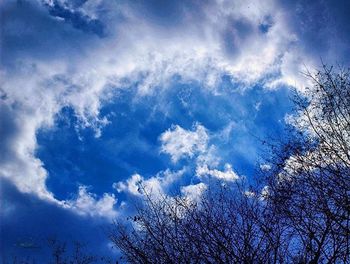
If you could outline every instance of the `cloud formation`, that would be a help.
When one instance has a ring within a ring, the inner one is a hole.
[[[117,212],[114,207],[116,205],[117,201],[114,194],[104,193],[102,197],[99,200],[94,194],[89,192],[87,186],[79,186],[78,194],[76,198],[71,200],[65,201],[63,207],[68,208],[74,212],[83,215],[87,215],[93,217],[103,217],[111,220],[116,218]]]
[[[206,184],[201,182],[201,183],[189,185],[181,187],[181,194],[187,199],[191,202],[199,202],[200,199],[203,193],[207,188],[207,186]]]
[[[125,181],[118,182],[113,184],[113,187],[119,192],[127,192],[133,195],[137,196],[141,196],[145,194],[151,195],[155,197],[167,194],[167,188],[172,184],[179,180],[182,177],[186,170],[184,167],[183,169],[173,172],[168,169],[164,171],[159,172],[154,176],[147,179],[138,174],[133,174],[130,178]]]
[[[224,172],[216,169],[209,169],[207,165],[202,166],[198,166],[196,169],[196,175],[201,178],[205,176],[211,176],[220,180],[230,181],[234,181],[239,179],[239,176],[232,170],[232,166],[229,164],[225,164]]]
[[[161,148],[161,152],[169,154],[171,157],[172,162],[176,163],[180,159],[184,157],[188,157],[192,158],[195,154],[202,153],[206,151],[209,137],[206,130],[203,126],[199,124],[195,124],[192,131],[186,130],[181,127],[176,125],[166,131],[160,136],[160,140],[162,144]]]
[[[306,26],[297,28],[290,25],[293,19],[302,17],[296,6],[289,4],[284,5],[276,1],[209,1],[201,4],[196,1],[180,1],[176,4],[166,3],[159,8],[158,3],[146,5],[138,0],[134,3],[103,1],[7,1],[0,6],[3,20],[1,75],[3,82],[0,92],[1,130],[1,143],[0,175],[14,183],[20,191],[34,194],[41,198],[61,204],[46,185],[49,175],[42,161],[36,157],[38,131],[55,127],[55,119],[64,107],[72,108],[77,118],[77,129],[94,129],[96,137],[100,137],[105,126],[109,124],[108,118],[100,113],[105,102],[110,102],[120,90],[136,87],[135,99],[167,90],[175,80],[180,83],[199,83],[202,88],[210,90],[215,95],[219,94],[218,87],[225,75],[231,83],[244,90],[252,87],[257,83],[267,88],[277,88],[284,85],[303,86],[303,81],[299,73],[306,61],[310,67],[316,64],[317,51],[336,55],[338,50],[346,50],[347,40],[323,48],[310,54],[310,40],[303,38],[311,29]],[[197,125],[192,132],[176,126],[161,136],[163,144],[162,151],[171,155],[172,161],[176,162],[185,157],[190,157],[207,149],[207,133],[201,126]],[[297,11],[288,16],[285,11],[292,6]],[[221,175],[208,169],[208,174]],[[320,35],[327,33],[320,27]],[[173,19],[168,19],[162,14],[167,14]],[[328,11],[333,10],[327,5]]]

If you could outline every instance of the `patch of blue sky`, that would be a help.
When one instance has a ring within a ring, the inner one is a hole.
[[[243,91],[236,89],[232,82],[230,90],[224,77],[221,93],[215,93],[194,83],[190,84],[174,83],[163,92],[146,96],[139,100],[135,100],[136,94],[135,89],[123,89],[101,108],[101,116],[108,116],[110,123],[103,128],[101,137],[96,138],[92,129],[86,128],[79,128],[79,122],[71,108],[65,108],[56,116],[56,123],[53,129],[40,131],[37,136],[39,147],[37,151],[37,156],[44,164],[45,169],[50,173],[47,182],[48,187],[58,199],[67,199],[75,193],[80,184],[92,186],[93,192],[100,195],[107,191],[112,191],[112,183],[125,180],[135,173],[139,173],[147,179],[166,169],[179,170],[186,165],[190,168],[187,173],[185,182],[195,180],[195,164],[191,158],[180,159],[177,163],[173,163],[168,155],[160,152],[160,135],[173,125],[178,125],[187,130],[191,130],[194,124],[199,123],[207,129],[211,139],[208,143],[215,146],[221,159],[221,167],[226,163],[231,163],[236,172],[243,175],[251,176],[256,168],[262,146],[260,141],[267,136],[275,136],[280,135],[284,127],[284,116],[292,109],[288,98],[290,94],[289,89],[267,90],[259,85]],[[123,194],[119,194],[121,199],[125,198]]]

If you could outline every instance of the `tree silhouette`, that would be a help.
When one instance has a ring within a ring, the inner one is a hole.
[[[308,72],[304,75],[312,81],[313,85],[301,92],[296,92],[294,100],[296,108],[294,117],[290,118],[291,128],[288,133],[288,140],[283,143],[271,143],[270,170],[264,174],[264,189],[251,191],[242,180],[233,185],[221,184],[210,186],[196,203],[185,197],[174,197],[162,196],[155,199],[151,193],[144,192],[144,201],[137,207],[136,214],[127,222],[116,222],[110,233],[110,239],[122,252],[125,260],[132,263],[350,263],[350,88],[349,71],[342,68],[336,71],[331,67],[324,67],[315,74]]]
[[[296,247],[303,263],[317,263],[321,262],[332,263],[348,262],[350,254],[349,247],[350,231],[349,227],[350,215],[350,92],[349,71],[341,69],[337,72],[323,65],[323,70],[313,75],[307,71],[306,76],[312,80],[313,86],[304,90],[304,97],[296,96],[294,101],[297,108],[298,115],[294,123],[298,130],[298,135],[294,134],[289,143],[283,145],[283,153],[289,154],[277,158],[274,163],[276,168],[269,180],[270,198],[274,212],[284,219],[286,224],[292,231]]]
[[[266,202],[262,201],[263,197],[259,195],[252,195],[246,192],[241,183],[229,186],[215,185],[205,192],[199,202],[195,203],[184,197],[171,197],[165,196],[155,200],[151,194],[145,193],[144,206],[138,208],[136,215],[130,218],[132,222],[131,229],[121,222],[116,224],[110,235],[112,241],[124,254],[127,261],[133,263],[273,263],[283,259],[283,241],[281,240],[283,229],[270,213]]]

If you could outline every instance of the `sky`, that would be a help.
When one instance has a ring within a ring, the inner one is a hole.
[[[123,221],[132,209],[135,200],[142,196],[138,187],[140,180],[147,190],[156,194],[181,195],[195,200],[214,181],[234,182],[239,179],[253,180],[256,170],[270,168],[264,161],[264,149],[261,138],[283,138],[286,125],[293,108],[290,100],[294,90],[301,92],[310,84],[301,73],[319,68],[323,62],[329,65],[349,65],[350,53],[350,2],[345,0],[333,1],[295,0],[230,0],[145,1],[103,0],[5,0],[0,2],[1,21],[0,116],[0,226],[2,261],[6,261],[15,256],[48,256],[42,242],[51,235],[67,241],[83,240],[93,254],[116,256],[103,230],[115,219]]]

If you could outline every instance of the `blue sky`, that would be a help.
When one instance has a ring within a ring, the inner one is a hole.
[[[0,113],[1,249],[4,261],[14,255],[22,256],[31,255],[46,256],[47,252],[41,246],[45,237],[55,235],[63,239],[87,241],[90,249],[97,254],[111,255],[115,254],[101,229],[110,224],[113,219],[124,219],[132,206],[132,201],[140,196],[136,184],[141,179],[148,190],[171,195],[184,195],[194,199],[213,180],[234,181],[242,177],[252,181],[257,167],[268,168],[263,162],[264,151],[260,138],[283,138],[286,119],[293,109],[290,100],[293,88],[302,91],[309,84],[300,72],[319,67],[321,63],[348,65],[350,50],[350,23],[348,13],[350,5],[347,1],[194,1],[189,1],[25,0],[17,1],[5,0],[0,3],[1,15],[1,62]],[[20,243],[29,241],[39,247],[34,249],[22,248]]]

